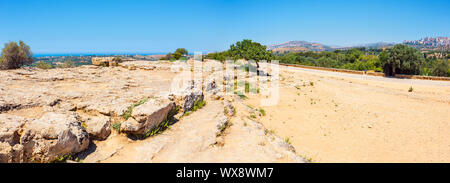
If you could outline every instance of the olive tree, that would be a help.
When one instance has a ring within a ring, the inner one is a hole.
[[[387,59],[382,58],[380,59],[385,61],[385,71],[386,75],[391,76],[395,76],[395,74],[419,74],[421,66],[424,64],[425,60],[423,54],[418,50],[414,48],[401,44],[397,44],[390,50]]]
[[[27,45],[22,41],[20,41],[18,45],[18,43],[13,41],[13,42],[6,43],[5,46],[2,51],[0,61],[0,69],[15,69],[19,68],[24,65],[27,65],[32,64],[33,60],[33,54],[31,51],[30,47]]]
[[[448,76],[450,73],[448,73],[449,69],[450,69],[449,62],[450,61],[446,60],[439,59],[433,64],[432,71],[433,75],[438,76]]]
[[[244,39],[243,41],[239,41],[229,47],[228,53],[231,58],[235,60],[240,59],[253,60],[256,62],[258,69],[259,67],[259,61],[265,60],[270,61],[273,57],[272,52],[267,50],[265,45],[260,45],[262,44],[256,42],[252,42],[251,40]]]
[[[183,56],[188,55],[188,51],[184,48],[179,48],[177,49],[176,49],[175,53],[179,53],[180,54]]]

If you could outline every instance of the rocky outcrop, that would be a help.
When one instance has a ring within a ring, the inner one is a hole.
[[[80,152],[87,148],[89,144],[89,137],[87,133],[73,114],[50,113],[46,113],[39,119],[27,119],[15,116],[4,114],[0,114],[0,118],[2,121],[2,127],[0,135],[0,162],[50,162],[61,156]]]
[[[8,143],[8,144],[12,146],[19,143],[21,130],[22,128],[28,120],[22,117],[6,114],[0,114],[0,142]]]
[[[0,163],[22,163],[24,158],[23,157],[23,146],[19,144],[12,146],[9,144],[4,142],[0,142]]]
[[[97,116],[83,117],[81,119],[83,122],[85,128],[89,135],[92,139],[101,140],[105,140],[111,133],[111,122],[109,117],[101,115]]]
[[[181,111],[183,112],[187,112],[192,110],[196,101],[198,102],[204,100],[204,95],[200,84],[200,86],[196,83],[200,83],[198,82],[191,81],[191,84],[189,85],[184,89],[180,91],[169,94],[169,98],[175,101],[177,105],[181,107]]]
[[[119,63],[119,67],[82,66],[74,68],[42,70],[38,69],[26,70],[0,71],[3,80],[0,84],[0,162],[51,162],[65,155],[74,155],[86,162],[96,162],[106,160],[114,162],[252,162],[272,162],[283,157],[288,146],[279,139],[272,144],[261,127],[256,127],[255,122],[242,122],[249,114],[239,114],[240,110],[232,104],[233,100],[224,93],[222,85],[225,82],[235,82],[231,75],[223,75],[213,72],[219,62],[195,62],[192,68],[192,61],[182,62],[154,62],[140,61]],[[135,141],[132,134],[141,137],[165,122],[175,109],[181,113],[174,115],[178,122],[160,132],[165,134]],[[191,78],[191,72],[181,78],[187,83],[179,91],[173,91],[172,81],[185,70],[203,73],[200,78]],[[112,126],[125,134],[111,132]],[[207,104],[198,102],[209,99]],[[269,144],[262,148],[260,144]],[[187,116],[183,112],[191,112]],[[256,156],[251,159],[246,159],[251,156]],[[90,142],[96,145],[89,146]],[[255,129],[249,128],[255,125]],[[125,159],[131,157],[136,159]],[[134,154],[135,149],[138,153]]]
[[[145,103],[134,108],[131,114],[131,117],[121,125],[121,131],[126,133],[137,134],[143,134],[151,130],[156,127],[164,121],[168,116],[169,112],[175,109],[175,103],[167,99],[151,99]]]
[[[22,117],[5,114],[0,114],[0,163],[9,163],[16,162],[18,163],[23,162],[23,147],[20,143],[20,134],[23,127],[28,120]]]

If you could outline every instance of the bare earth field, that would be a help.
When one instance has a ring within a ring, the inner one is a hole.
[[[314,162],[450,162],[450,82],[445,82],[418,80],[409,80],[356,75],[283,67],[280,75],[281,79],[280,100],[277,106],[264,107],[267,115],[259,120],[266,128],[270,129],[283,138],[288,138],[296,149],[298,154],[312,160]],[[258,108],[260,104],[260,97],[254,95],[244,102]],[[412,92],[408,92],[410,87],[414,88]]]

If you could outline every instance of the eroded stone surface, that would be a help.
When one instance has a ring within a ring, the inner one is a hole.
[[[106,139],[111,133],[111,121],[109,117],[104,115],[100,115],[98,116],[94,116],[82,117],[81,119],[85,125],[82,126],[84,126],[86,130],[92,138],[102,140]]]
[[[89,135],[81,125],[81,124],[75,117],[75,115],[71,114],[47,113],[42,118],[31,121],[25,125],[23,133],[20,139],[20,144],[24,146],[24,156],[27,162],[47,162],[52,161],[59,157],[59,156],[81,152],[89,146]]]
[[[168,116],[169,112],[175,109],[175,103],[167,99],[151,99],[145,103],[134,108],[131,115],[131,118],[124,122],[121,127],[121,131],[126,133],[139,134],[143,134],[151,130],[157,126],[165,120]]]
[[[293,162],[303,162],[282,139],[264,133],[264,128],[253,121],[245,121],[248,114],[235,114],[235,103],[239,104],[239,97],[226,95],[221,84],[234,82],[232,74],[215,74],[217,66],[223,67],[221,63],[192,61],[184,62],[157,62],[137,61],[120,63],[118,67],[81,66],[76,68],[43,70],[39,69],[22,69],[6,71],[0,71],[0,77],[4,78],[4,82],[0,83],[0,156],[0,162],[50,162],[63,155],[80,153],[80,157],[88,162]],[[139,141],[132,140],[125,134],[143,134],[163,122],[177,106],[180,110],[179,121],[164,133]],[[188,78],[185,85],[175,92],[170,84],[177,75],[184,79]],[[135,107],[126,121],[124,114],[132,105],[143,99],[150,99],[145,103]],[[207,100],[207,104],[204,108],[193,111],[195,102]],[[111,130],[111,124],[121,122],[120,133]],[[201,77],[190,78],[191,72],[202,73]],[[181,114],[189,111],[193,113],[188,116]],[[29,111],[33,111],[38,114],[28,115]]]

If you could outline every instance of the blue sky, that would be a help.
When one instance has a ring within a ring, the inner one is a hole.
[[[450,1],[446,0],[361,0],[357,1],[349,0],[303,0],[280,0],[276,1],[262,0],[153,0],[10,0],[0,0],[0,45],[9,41],[25,40],[35,53],[109,53],[114,52],[141,53],[168,52],[182,46],[191,51],[201,51],[205,52],[226,50],[232,43],[246,38],[265,44],[272,44],[295,40],[303,40],[332,45],[346,46],[383,41],[388,42],[401,42],[405,40],[414,40],[428,36],[450,36]]]

